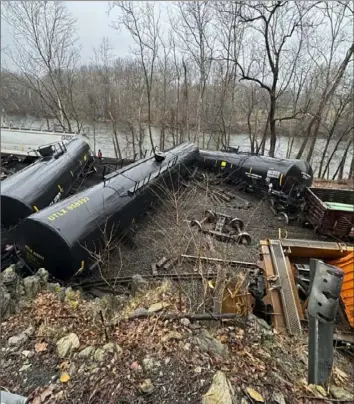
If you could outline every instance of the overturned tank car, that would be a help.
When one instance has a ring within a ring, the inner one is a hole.
[[[283,159],[245,153],[230,153],[201,150],[199,156],[199,166],[224,173],[230,181],[247,186],[267,191],[271,189],[275,191],[282,191],[288,194],[293,191],[298,191],[302,192],[305,188],[312,185],[313,173],[311,166],[305,160]]]
[[[217,151],[212,151],[200,150],[198,164],[200,167],[222,173],[226,180],[235,184],[240,188],[267,193],[272,199],[277,210],[291,212],[292,211],[299,212],[303,201],[304,190],[312,185],[313,177],[313,170],[309,163],[303,160],[273,158],[265,156],[246,153],[228,153]]]
[[[5,179],[1,184],[1,225],[2,229],[8,229],[18,224],[21,220],[35,212],[44,208],[60,199],[65,198],[70,192],[73,185],[89,160],[90,158],[90,149],[88,144],[82,137],[76,137],[65,145],[61,143],[52,144],[40,147],[37,151],[39,159],[32,164]]]
[[[150,157],[142,159],[104,177],[104,181],[69,198],[44,209],[26,218],[19,228],[17,237],[20,249],[26,262],[34,269],[44,267],[55,277],[64,279],[93,266],[92,252],[97,252],[104,242],[103,234],[110,235],[112,231],[117,235],[125,232],[140,214],[144,212],[151,202],[161,197],[158,187],[175,185],[177,179],[188,174],[190,165],[195,162],[199,149],[192,143],[184,143],[164,153],[155,153]]]

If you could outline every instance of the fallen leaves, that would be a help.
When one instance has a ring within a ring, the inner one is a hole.
[[[66,383],[71,379],[70,375],[66,372],[63,372],[60,377],[60,382],[62,383]]]
[[[47,350],[48,344],[44,342],[40,343],[37,343],[35,346],[35,351],[38,353],[43,352]]]
[[[66,371],[69,367],[69,363],[68,361],[64,361],[59,365],[59,369],[62,371]]]
[[[264,399],[262,395],[255,390],[249,387],[248,386],[246,390],[247,392],[247,393],[253,400],[257,402],[261,402],[264,403]]]
[[[323,387],[319,385],[310,384],[304,386],[306,390],[313,394],[316,397],[320,398],[328,396],[326,391]]]
[[[40,388],[38,388],[31,393],[27,400],[28,404],[43,404],[48,402],[48,398],[52,395],[54,390],[56,386],[54,384],[50,384],[48,387],[44,388],[44,390]]]

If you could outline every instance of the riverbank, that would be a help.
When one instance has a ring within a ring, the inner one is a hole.
[[[354,190],[354,179],[334,180],[328,180],[315,178],[313,182],[313,187],[324,188],[345,189],[347,189]]]

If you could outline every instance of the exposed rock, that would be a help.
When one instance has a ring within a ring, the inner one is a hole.
[[[191,323],[189,319],[187,318],[182,318],[180,321],[183,326],[188,327]]]
[[[145,293],[148,288],[149,284],[141,275],[137,274],[136,274],[132,276],[131,287],[131,291],[133,295],[134,296],[135,296],[140,293]]]
[[[265,320],[257,317],[255,319],[257,324],[259,328],[269,330],[273,329],[272,328]]]
[[[142,362],[142,366],[145,372],[150,373],[157,373],[159,370],[161,366],[161,365],[160,361],[153,359],[155,358],[145,357]]]
[[[3,271],[1,275],[4,285],[12,284],[13,282],[17,280],[17,273],[16,273],[14,265],[11,265]]]
[[[102,347],[97,348],[94,352],[89,352],[91,357],[93,353],[94,360],[98,362],[103,362],[105,359],[108,353],[113,353],[118,354],[122,353],[122,349],[118,344],[111,342],[106,344]],[[94,349],[95,348],[89,347],[90,348]]]
[[[57,343],[57,351],[59,358],[63,358],[70,355],[75,349],[79,348],[80,344],[78,336],[74,333],[71,333],[66,336],[60,339]]]
[[[93,356],[95,351],[95,348],[91,346],[88,346],[79,352],[77,356],[81,358],[88,358]]]
[[[106,354],[106,353],[102,348],[98,348],[95,350],[94,357],[95,361],[99,362],[103,362],[105,358]]]
[[[208,331],[204,329],[201,329],[199,335],[198,335],[191,340],[199,347],[202,352],[206,352],[210,354],[219,356],[224,357],[228,356],[229,352],[228,347],[220,342],[218,341],[210,335]]]
[[[155,388],[151,380],[152,379],[147,379],[139,386],[142,393],[143,392],[145,394],[151,394],[155,389]]]
[[[112,342],[105,344],[102,348],[105,352],[106,353],[118,353],[118,354],[123,352],[122,348],[117,344]]]
[[[99,301],[99,310],[103,310],[102,311],[106,319],[110,319],[115,316],[116,313],[120,311],[126,302],[127,298],[126,296],[121,296],[117,295],[117,296],[109,294],[107,294],[97,301]]]
[[[29,338],[31,336],[34,334],[34,328],[31,326],[26,329],[26,330],[15,336],[10,337],[8,341],[8,345],[14,347],[18,347],[26,342]]]
[[[29,299],[34,299],[39,291],[40,291],[40,283],[41,279],[38,276],[34,275],[30,276],[23,279],[23,284],[26,298]]]
[[[8,318],[11,315],[15,313],[15,308],[10,293],[7,292],[6,288],[1,285],[0,286],[0,306],[1,318],[4,319]]]
[[[217,371],[213,378],[212,384],[210,388],[207,393],[203,396],[202,400],[202,404],[233,404],[234,402],[233,398],[234,392],[232,387],[229,381],[224,373],[220,371]]]
[[[202,372],[202,368],[199,366],[197,366],[194,370],[194,372],[200,374]]]
[[[30,358],[34,356],[34,352],[29,350],[25,350],[21,352],[22,355],[27,358]]]
[[[49,273],[43,268],[41,268],[37,271],[36,276],[38,276],[40,279],[40,283],[42,287],[45,287],[47,285],[49,277]]]
[[[341,387],[333,386],[333,384],[330,388],[331,395],[332,394],[335,398],[335,399],[347,401],[352,402],[354,401],[354,394],[349,392],[343,388]]]
[[[161,340],[162,342],[166,342],[170,340],[179,340],[183,339],[183,335],[176,331],[172,331],[162,337]]]
[[[274,391],[272,395],[272,400],[274,403],[281,404],[286,404],[286,401],[283,394],[279,392]]]
[[[151,305],[148,310],[149,313],[152,313],[160,311],[165,308],[169,306],[170,306],[170,304],[166,302],[159,302]]]
[[[19,370],[19,372],[23,372],[29,369],[32,365],[30,364],[24,364]]]
[[[146,308],[141,307],[139,308],[138,308],[133,312],[132,316],[137,317],[142,316],[146,316],[148,314],[148,310]]]
[[[52,293],[54,294],[58,294],[61,290],[62,289],[59,283],[48,283],[47,286],[47,291]]]

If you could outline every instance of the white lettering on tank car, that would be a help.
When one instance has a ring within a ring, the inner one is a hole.
[[[279,178],[279,177],[281,173],[279,171],[275,170],[268,170],[267,173],[267,177],[272,178]]]
[[[245,175],[251,178],[258,179],[262,178],[262,176],[260,175],[248,172],[246,172]]]

